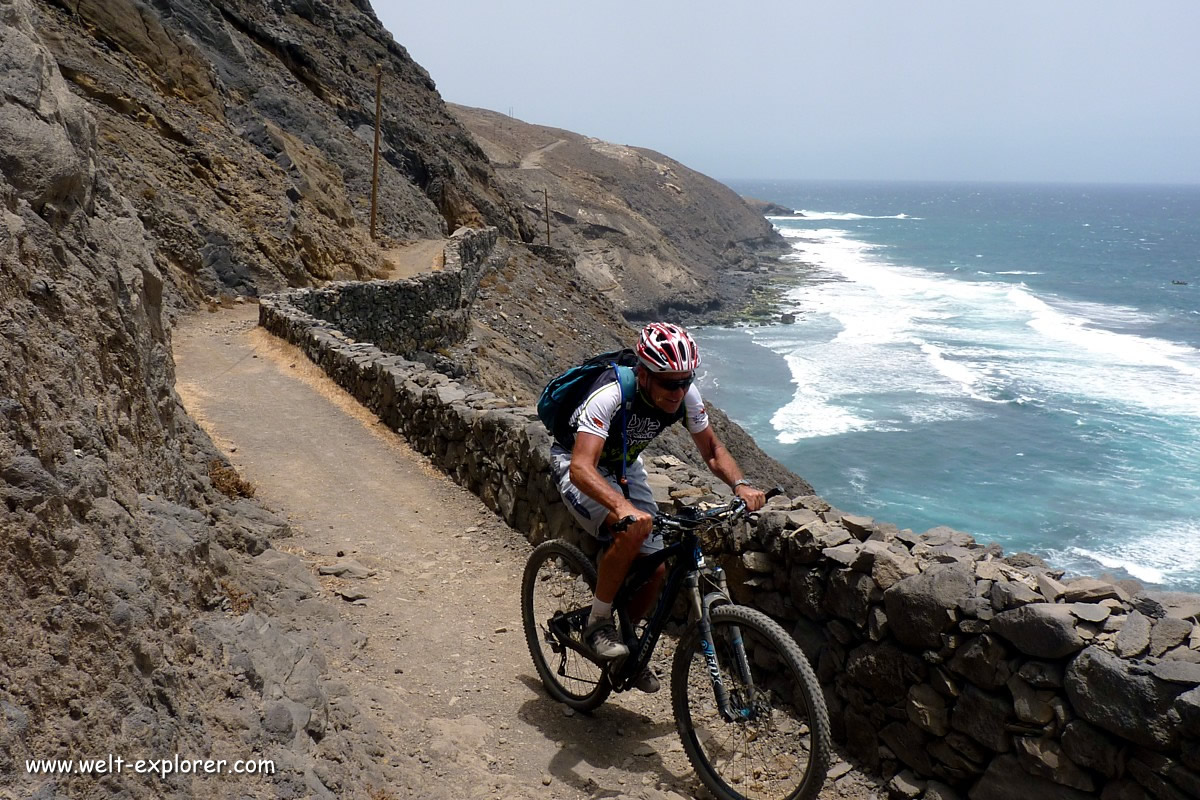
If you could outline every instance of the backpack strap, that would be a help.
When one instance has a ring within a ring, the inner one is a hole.
[[[635,376],[632,368],[619,366],[615,361],[611,365],[614,371],[620,394],[622,418],[621,425],[622,454],[618,482],[621,487],[624,497],[628,500],[630,495],[626,473],[628,448],[627,441],[627,430],[628,416],[636,389]]]

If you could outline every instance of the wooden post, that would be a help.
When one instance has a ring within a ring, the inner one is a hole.
[[[378,180],[378,172],[380,141],[381,97],[382,73],[382,63],[377,63],[376,100],[373,157],[373,171],[371,197],[370,224],[370,236],[373,241],[376,237],[376,215]]]
[[[550,214],[548,200],[548,190],[544,188],[543,190],[545,201],[546,236],[546,245],[550,247]]]

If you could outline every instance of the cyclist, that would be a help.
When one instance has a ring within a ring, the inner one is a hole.
[[[709,468],[755,511],[765,504],[765,494],[745,479],[735,460],[713,431],[693,377],[700,362],[699,349],[685,329],[674,324],[657,322],[644,326],[637,343],[636,390],[633,404],[625,418],[624,443],[622,435],[621,388],[613,369],[602,373],[570,418],[574,441],[551,446],[552,473],[566,505],[579,524],[605,546],[598,560],[598,577],[585,640],[600,658],[613,659],[629,653],[612,621],[612,602],[634,558],[663,549],[662,535],[653,533],[653,516],[658,509],[639,453],[668,426],[682,419]],[[660,589],[665,570],[661,564],[655,576],[631,603],[630,611],[638,620],[646,614]],[[647,667],[636,684],[644,692],[658,692],[659,681]],[[634,522],[614,537],[610,526],[629,516]],[[622,457],[626,463],[627,496],[620,485]]]

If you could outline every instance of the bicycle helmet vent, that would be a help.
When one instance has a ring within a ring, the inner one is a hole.
[[[685,329],[675,324],[657,322],[648,324],[642,331],[635,349],[639,360],[649,371],[656,373],[678,373],[694,371],[700,364],[699,350],[692,338]]]

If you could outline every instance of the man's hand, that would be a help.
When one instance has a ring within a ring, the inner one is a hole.
[[[735,488],[735,494],[744,501],[746,502],[748,511],[753,512],[762,508],[765,504],[766,500],[765,493],[757,488],[747,484],[741,484]]]
[[[630,505],[624,508],[617,510],[618,520],[633,517],[634,521],[629,527],[616,534],[617,537],[625,537],[631,541],[635,542],[638,548],[650,534],[653,528],[653,515]]]

